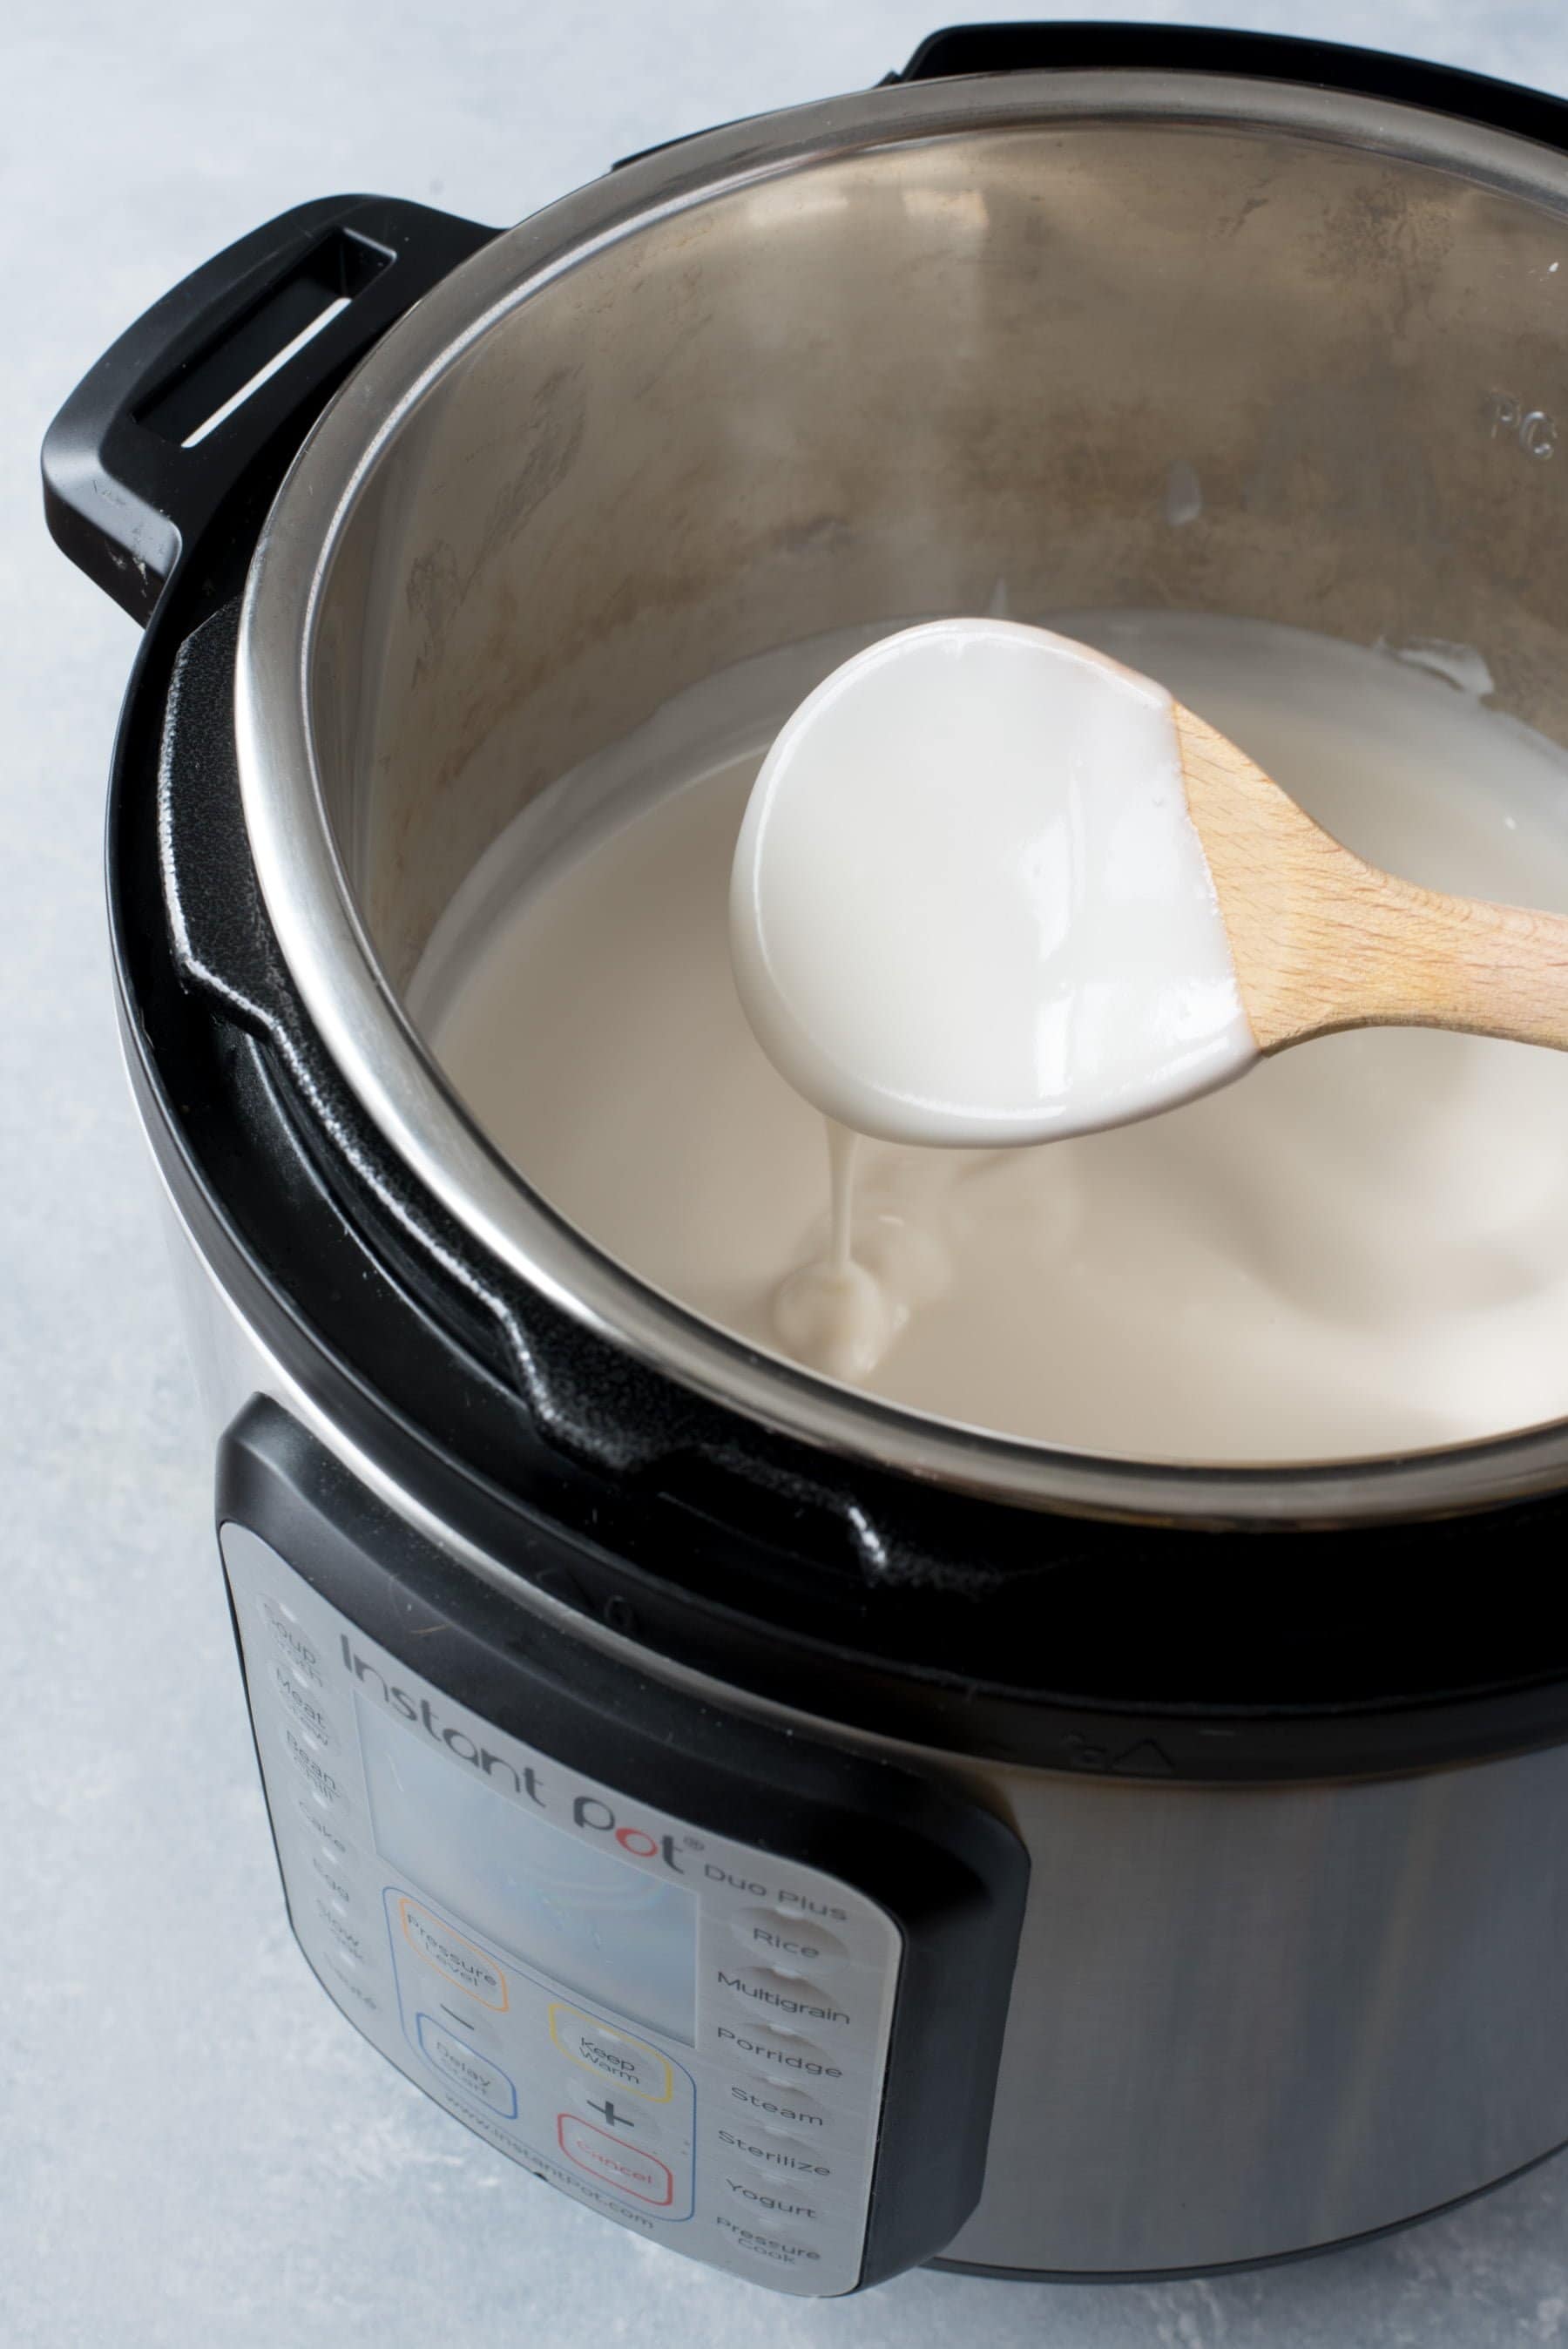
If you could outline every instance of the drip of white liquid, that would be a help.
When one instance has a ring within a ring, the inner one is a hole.
[[[862,1141],[856,1154],[851,1255],[890,1301],[895,1332],[862,1383],[906,1410],[1083,1451],[1173,1460],[1305,1461],[1478,1439],[1568,1413],[1567,1074],[1558,1055],[1453,1034],[1377,1030],[1315,1042],[1157,1121],[1028,1150],[931,1150]],[[727,886],[738,832],[765,745],[804,691],[853,647],[840,639],[713,679],[534,804],[466,884],[429,948],[414,999],[435,1051],[498,1145],[564,1216],[641,1278],[753,1345],[788,1354],[772,1300],[792,1270],[830,1257],[821,1118],[782,1080],[754,1040],[728,973]],[[1060,626],[1168,685],[1241,745],[1346,845],[1429,886],[1568,909],[1568,754],[1389,656],[1259,623],[1154,613],[1063,616]]]
[[[830,1118],[825,1121],[830,1175],[830,1236],[827,1254],[797,1268],[781,1281],[773,1299],[772,1316],[778,1335],[791,1354],[809,1366],[842,1380],[861,1382],[875,1371],[907,1318],[907,1309],[852,1252],[855,1164],[860,1136]]]

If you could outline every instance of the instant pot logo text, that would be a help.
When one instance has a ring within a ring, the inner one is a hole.
[[[411,1695],[354,1650],[346,1634],[339,1633],[343,1662],[360,1689],[504,1793],[527,1801],[584,1833],[607,1835],[625,1853],[635,1859],[656,1860],[675,1874],[685,1874],[675,1856],[675,1837],[667,1833],[658,1835],[620,1819],[612,1806],[600,1795],[583,1793],[557,1799],[531,1764],[520,1767],[477,1741],[458,1725],[443,1722],[427,1697]]]

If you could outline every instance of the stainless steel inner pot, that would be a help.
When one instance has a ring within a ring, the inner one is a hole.
[[[667,1302],[575,1235],[491,1150],[420,1045],[401,998],[434,923],[483,849],[540,790],[718,668],[831,628],[985,607],[1000,574],[1016,610],[1165,604],[1264,616],[1366,642],[1442,638],[1482,652],[1502,709],[1568,741],[1568,449],[1557,446],[1568,295],[1568,160],[1532,142],[1386,101],[1225,78],[1098,72],[990,78],[872,91],[703,136],[614,173],[509,233],[439,286],[376,350],[325,415],[280,493],[252,574],[242,629],[237,715],[245,812],[268,906],[307,1007],[347,1078],[395,1148],[488,1249],[577,1314],[687,1383],[820,1445],[1016,1501],[1209,1519],[1332,1519],[1479,1506],[1568,1477],[1568,1423],[1399,1460],[1244,1470],[1089,1459],[943,1427],[763,1359]],[[1172,523],[1171,468],[1197,475],[1202,514]]]

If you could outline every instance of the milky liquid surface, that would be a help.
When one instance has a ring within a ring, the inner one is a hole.
[[[918,1412],[1069,1448],[1143,1458],[1239,1462],[1346,1457],[1480,1437],[1568,1413],[1568,1059],[1529,1047],[1438,1032],[1377,1030],[1324,1039],[1260,1065],[1237,1084],[1145,1123],[1022,1150],[859,1145],[851,1245],[890,1318],[869,1390]],[[541,802],[490,852],[433,938],[413,999],[437,1055],[499,1146],[556,1207],[622,1263],[703,1316],[776,1352],[779,1285],[830,1249],[823,1120],[779,1074],[754,1039],[730,978],[727,898],[736,838],[763,751],[800,697],[855,646],[827,642],[716,680]],[[1189,616],[1078,615],[1048,619],[1161,682],[1233,740],[1352,850],[1432,887],[1568,910],[1568,757],[1438,678],[1390,657],[1291,630]],[[638,812],[610,828],[631,781],[644,786]]]
[[[1209,867],[1187,806],[1171,691],[1099,652],[1041,629],[992,617],[947,619],[903,631],[855,655],[805,699],[768,750],[742,823],[731,887],[731,948],[739,995],[765,1050],[797,1091],[854,1132],[912,1143],[1018,1144],[1102,1129],[1171,1107],[1236,1077],[1256,1058]]]

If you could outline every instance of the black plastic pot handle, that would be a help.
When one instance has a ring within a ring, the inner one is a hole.
[[[1295,36],[1130,21],[1022,20],[952,26],[928,35],[891,84],[1015,72],[1126,69],[1154,73],[1222,75],[1292,82],[1402,103],[1491,126],[1559,148],[1568,142],[1568,108],[1562,99],[1469,71],[1380,51]]]
[[[253,231],[187,277],[140,317],[90,369],[49,427],[42,455],[46,519],[60,549],[140,623],[146,623],[181,556],[213,531],[238,485],[273,458],[279,471],[334,389],[384,332],[428,289],[499,232],[412,202],[351,194],[308,202]],[[301,346],[261,382],[253,381],[297,340]]]

